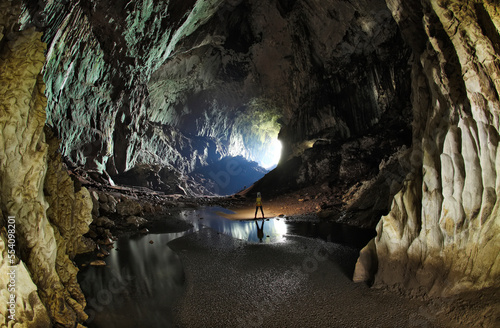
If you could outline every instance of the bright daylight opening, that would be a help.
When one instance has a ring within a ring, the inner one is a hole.
[[[266,154],[262,160],[261,165],[266,169],[270,169],[276,166],[279,162],[281,155],[282,146],[281,141],[280,142],[277,138],[272,140],[267,148],[266,153]]]

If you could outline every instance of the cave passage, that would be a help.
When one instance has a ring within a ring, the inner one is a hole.
[[[0,273],[17,268],[16,291],[9,291],[10,278],[0,276],[0,304],[7,305],[0,308],[0,326],[82,328],[91,314],[90,325],[104,319],[126,326],[115,314],[125,312],[135,317],[135,327],[154,326],[166,316],[181,327],[415,327],[500,327],[500,103],[500,13],[497,0],[87,0],[0,0],[0,249],[12,248],[0,254]],[[259,193],[268,221],[231,221],[226,218],[252,219]],[[16,229],[5,229],[6,221],[15,219]],[[7,316],[15,307],[18,323]],[[73,262],[81,253],[88,257],[82,262]],[[209,206],[218,206],[221,213],[212,213]],[[129,272],[137,279],[129,283]]]

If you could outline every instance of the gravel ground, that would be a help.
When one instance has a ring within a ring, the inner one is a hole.
[[[286,242],[273,244],[253,244],[234,239],[207,228],[170,242],[169,246],[179,254],[185,270],[186,284],[185,292],[174,311],[176,327],[385,327],[448,327],[421,301],[407,299],[396,294],[353,283],[350,279],[358,251],[352,248],[303,237],[289,237]]]

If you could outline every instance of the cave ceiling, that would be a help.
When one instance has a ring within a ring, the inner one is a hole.
[[[143,164],[159,165],[187,172],[224,157],[241,155],[264,166],[272,160],[271,141],[279,136],[283,146],[283,159],[299,154],[305,146],[319,139],[331,142],[365,134],[373,127],[397,116],[409,122],[410,53],[384,1],[257,0],[143,1],[70,1],[27,2],[25,19],[44,31],[43,41],[48,44],[44,74],[48,102],[46,122],[55,129],[62,140],[61,149],[63,156],[77,165],[114,175]]]

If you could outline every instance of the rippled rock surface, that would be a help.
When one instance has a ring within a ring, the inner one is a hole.
[[[83,322],[88,316],[82,311],[86,304],[85,299],[76,280],[77,269],[71,260],[77,252],[81,251],[82,235],[87,231],[91,218],[92,205],[88,191],[84,188],[76,190],[66,171],[62,169],[60,155],[57,151],[59,143],[44,132],[46,100],[41,72],[45,59],[44,52],[46,45],[40,41],[42,34],[33,28],[27,28],[20,32],[16,22],[21,10],[20,3],[2,0],[0,22],[1,26],[0,79],[2,87],[0,93],[0,118],[1,122],[0,143],[0,203],[2,215],[2,225],[7,227],[7,217],[15,218],[15,236],[14,240],[16,257],[14,262],[7,261],[7,245],[11,244],[3,229],[1,242],[2,248],[1,268],[2,300],[1,320],[3,325],[12,319],[5,311],[11,294],[16,295],[15,320],[22,327],[58,325],[62,327],[75,327],[77,322]],[[10,290],[7,273],[16,270],[15,286]]]
[[[498,58],[500,19],[497,5],[490,1],[474,2],[448,1],[446,5],[438,1],[423,1],[417,4],[412,1],[387,1],[413,51],[415,60],[412,68],[413,144],[410,160],[411,168],[401,191],[395,196],[390,213],[382,218],[377,227],[378,235],[375,239],[378,269],[375,279],[375,285],[387,285],[424,290],[436,294],[450,294],[489,287],[498,287],[500,272],[499,250],[500,246],[500,218],[498,197],[500,189],[499,113],[500,69]],[[365,268],[363,259],[358,265]]]

